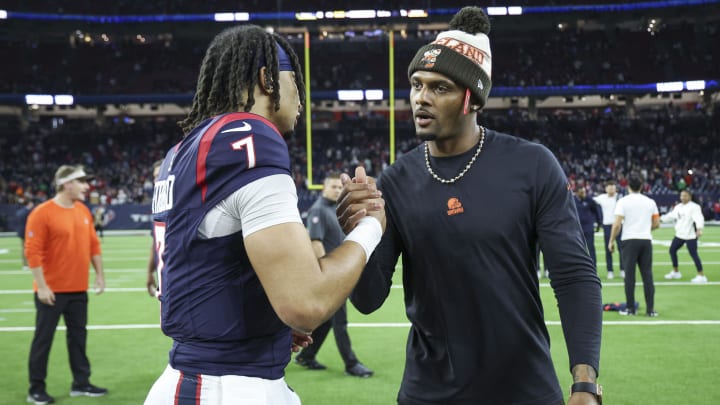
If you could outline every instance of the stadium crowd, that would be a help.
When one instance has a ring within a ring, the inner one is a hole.
[[[720,79],[720,31],[717,24],[703,23],[702,8],[692,8],[648,27],[646,17],[597,18],[596,24],[558,24],[554,17],[545,24],[523,27],[514,20],[497,18],[493,24],[493,86],[523,86],[650,83],[657,81]],[[556,154],[570,179],[600,193],[604,179],[615,178],[624,190],[626,173],[636,168],[646,173],[650,193],[669,194],[687,187],[710,204],[720,193],[720,111],[709,112],[701,107],[669,104],[663,108],[638,111],[638,117],[627,117],[623,108],[540,111],[536,119],[521,109],[483,111],[481,121],[486,126],[545,144]],[[15,63],[6,64],[0,94],[42,93],[83,95],[140,94],[192,94],[203,52],[214,31],[224,28],[221,24],[191,28],[137,26],[154,34],[136,33],[110,25],[88,25],[76,31],[58,27],[53,34],[12,29],[0,41],[0,52]],[[91,203],[121,204],[126,202],[147,203],[152,190],[151,164],[183,135],[175,122],[182,117],[157,116],[149,117],[101,117],[94,119],[0,117],[0,204],[15,204],[21,199],[42,200],[53,194],[50,175],[59,165],[74,162],[85,164],[96,176],[92,183]],[[370,175],[377,176],[390,162],[388,113],[364,109],[352,112],[313,111],[313,156],[307,154],[303,124],[288,142],[294,160],[293,171],[301,202],[313,201],[316,193],[308,191],[308,183],[319,184],[331,170],[345,170],[362,162]],[[313,92],[388,87],[388,38],[381,30],[361,30],[327,33],[311,28],[311,74],[308,80]],[[41,4],[11,0],[3,8],[12,11],[114,15],[160,13],[198,13],[242,9],[265,11],[337,8],[334,2],[230,2],[225,0],[157,2],[125,0],[105,4],[89,1],[51,1]],[[405,68],[417,49],[438,33],[412,24],[405,30],[395,32],[395,83],[398,90],[409,87]],[[408,110],[396,112],[396,154],[401,154],[417,144]],[[441,6],[438,2],[363,0],[352,3],[354,8],[392,9]],[[302,34],[287,34],[300,58],[304,58]],[[572,1],[545,2],[553,5],[617,3],[611,0]],[[465,3],[445,0],[441,7],[459,7]],[[307,161],[312,156],[312,179],[307,178]],[[358,55],[349,64],[347,55]],[[484,5],[506,5],[491,1]],[[528,0],[516,5],[533,5]],[[707,18],[717,18],[716,10]]]
[[[96,177],[91,183],[91,203],[121,204],[128,202],[147,203],[152,192],[152,162],[162,158],[170,145],[180,137],[175,120],[167,117],[155,117],[151,119],[110,119],[103,125],[98,125],[95,120],[68,120],[59,118],[43,119],[29,125],[24,131],[20,129],[18,120],[2,117],[4,123],[0,137],[0,203],[13,203],[20,199],[32,199],[41,201],[53,196],[52,175],[60,165],[74,162],[85,165]]]
[[[702,110],[694,110],[668,104],[664,108],[640,110],[636,119],[626,117],[622,108],[540,111],[537,119],[530,119],[525,109],[487,110],[480,119],[483,125],[544,144],[556,154],[571,182],[582,184],[593,192],[601,192],[604,180],[615,178],[623,191],[626,185],[625,176],[632,170],[641,170],[648,179],[648,192],[654,194],[674,193],[686,188],[706,198],[708,205],[720,195],[720,107],[709,116]],[[0,203],[15,203],[22,199],[44,200],[53,194],[50,175],[56,167],[67,162],[81,162],[97,176],[91,183],[93,200],[97,203],[120,204],[128,202],[147,203],[152,193],[151,171],[153,162],[163,157],[166,150],[183,136],[176,124],[178,117],[158,116],[147,118],[107,117],[99,123],[95,120],[44,118],[21,129],[19,120],[3,118],[0,151]],[[324,125],[313,124],[313,183],[319,184],[328,172],[348,169],[362,163],[370,175],[377,176],[389,163],[389,127],[386,115],[378,112],[348,112],[325,117],[318,113],[315,119],[323,119]],[[313,194],[308,189],[305,129],[302,125],[288,143],[293,159],[293,172],[301,198],[313,199]],[[396,121],[397,157],[417,144],[409,117],[400,113]]]
[[[493,86],[524,86],[649,83],[678,80],[706,80],[720,77],[720,35],[716,24],[697,24],[683,22],[665,25],[651,36],[641,24],[631,28],[596,30],[546,28],[541,32],[504,32],[493,35]],[[0,51],[9,58],[22,62],[5,66],[4,80],[0,84],[0,93],[110,94],[117,93],[191,93],[194,89],[196,72],[208,39],[203,34],[189,38],[168,34],[114,36],[97,32],[93,34],[77,32],[67,37],[8,37],[0,42]],[[310,52],[311,68],[310,84],[314,90],[388,88],[388,54],[387,37],[378,31],[363,33],[314,34]],[[395,51],[396,66],[407,66],[417,48],[435,36],[435,31],[396,32]],[[395,69],[396,88],[408,88],[405,69]],[[302,59],[303,36],[291,35],[289,39]],[[363,56],[352,63],[340,63],[350,54]]]

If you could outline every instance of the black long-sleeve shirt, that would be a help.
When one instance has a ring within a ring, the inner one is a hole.
[[[543,146],[492,131],[487,131],[484,148],[470,170],[455,184],[442,184],[428,174],[422,145],[402,157],[382,174],[378,184],[386,201],[387,229],[351,297],[354,305],[364,313],[372,312],[382,304],[390,291],[392,275],[400,253],[402,258],[406,313],[412,324],[408,340],[405,370],[398,398],[400,404],[550,404],[562,401],[562,394],[551,358],[549,337],[544,320],[535,263],[537,241],[545,256],[553,288],[557,298],[571,366],[583,363],[598,369],[602,321],[601,285],[587,251],[566,178],[554,156]],[[430,158],[431,166],[441,177],[452,178],[465,166],[475,152],[474,148],[464,154],[446,158]]]

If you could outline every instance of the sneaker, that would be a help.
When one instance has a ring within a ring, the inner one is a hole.
[[[49,395],[44,391],[39,392],[29,393],[26,400],[29,403],[37,405],[42,405],[55,403],[55,399]]]
[[[708,280],[706,276],[702,275],[698,275],[691,279],[691,283],[699,284],[703,284],[708,282]]]
[[[620,276],[623,280],[625,277],[625,272],[626,271],[622,270],[620,272]]]
[[[359,362],[354,365],[354,366],[350,367],[346,367],[345,373],[348,375],[363,378],[367,378],[373,375],[374,372]]]
[[[70,396],[75,397],[79,396],[98,397],[104,396],[108,393],[107,389],[95,386],[91,384],[89,384],[82,386],[75,386],[74,384],[70,392]]]
[[[301,366],[302,366],[309,370],[325,370],[327,367],[316,360],[314,359],[305,359],[298,356],[295,358],[295,362]]]
[[[654,311],[651,311],[646,314],[649,317],[658,317],[659,315],[658,313]]]
[[[671,272],[665,275],[664,278],[669,280],[674,279],[680,279],[682,276],[680,272],[678,271],[671,271]]]
[[[629,310],[625,309],[626,310],[622,310],[618,311],[619,314],[623,316],[635,316],[637,312]]]
[[[609,271],[607,275],[607,279],[610,280],[614,279],[614,272],[610,271]]]

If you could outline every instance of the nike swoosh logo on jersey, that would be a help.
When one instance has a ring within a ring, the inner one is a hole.
[[[244,132],[249,131],[252,129],[251,125],[246,122],[243,122],[243,125],[239,127],[227,129],[228,130],[221,131],[221,133],[234,132]]]

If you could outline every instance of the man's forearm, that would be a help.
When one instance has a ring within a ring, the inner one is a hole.
[[[152,245],[148,264],[148,274],[154,275],[155,269],[156,269],[155,256],[155,250],[154,245]]]
[[[611,229],[609,240],[609,242],[611,242],[615,240],[617,236],[617,232],[615,226],[613,225]]]
[[[611,230],[609,241],[615,241],[616,238],[619,233],[619,227],[615,224],[613,224]]]
[[[103,266],[102,259],[101,255],[96,255],[91,257],[91,262],[95,270],[96,274],[100,276],[104,276],[104,271]]]
[[[36,267],[34,268],[30,268],[30,270],[36,283],[38,288],[40,289],[47,288],[47,285],[45,280],[43,271],[42,267]]]
[[[595,383],[597,379],[597,371],[592,366],[585,364],[578,364],[572,367],[571,373],[573,377],[573,382],[590,382]]]

